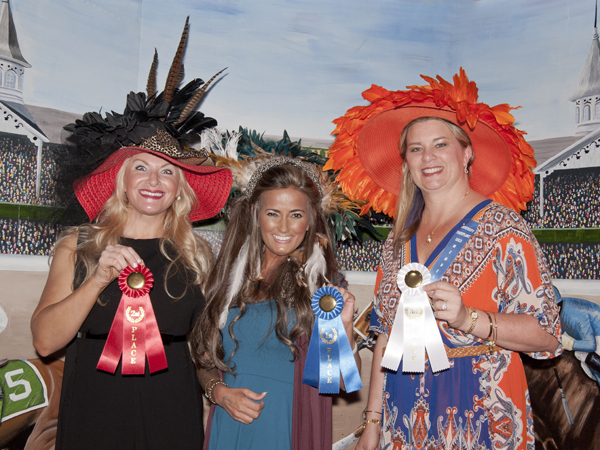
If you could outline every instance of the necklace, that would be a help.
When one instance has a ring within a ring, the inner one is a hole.
[[[440,222],[430,233],[427,237],[426,240],[427,243],[430,243],[432,241],[432,237],[435,231],[440,225],[446,222],[447,221],[442,221],[444,222]],[[465,197],[470,194],[470,190],[471,189],[467,190],[463,197],[456,203],[455,208]]]

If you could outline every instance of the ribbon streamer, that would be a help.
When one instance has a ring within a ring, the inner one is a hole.
[[[449,368],[449,363],[437,324],[427,296],[422,287],[431,282],[431,274],[426,267],[418,263],[409,263],[399,270],[397,283],[400,290],[402,292],[387,346],[381,365],[389,370],[397,371],[401,360],[403,360],[403,372],[421,373],[425,372],[425,349],[427,351],[432,371],[437,372]]]
[[[338,394],[340,387],[340,372],[344,381],[346,392],[353,392],[362,388],[362,384],[353,354],[340,315],[344,305],[344,301],[340,292],[335,288],[326,286],[317,290],[313,295],[311,303],[316,316],[307,356],[303,377],[303,383],[319,388],[320,394]]]
[[[130,265],[122,271],[118,280],[119,286],[123,293],[105,345],[97,366],[98,369],[111,373],[115,372],[122,355],[122,375],[143,375],[145,371],[145,361],[147,355],[149,368],[151,373],[168,368],[165,352],[149,295],[154,280],[151,272],[147,267],[140,265],[134,270]]]

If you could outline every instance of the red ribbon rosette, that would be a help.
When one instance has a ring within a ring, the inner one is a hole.
[[[151,373],[167,368],[167,362],[161,337],[156,320],[149,295],[154,281],[152,274],[147,267],[140,265],[136,268],[129,266],[122,271],[118,280],[119,286],[123,293],[104,348],[96,368],[107,372],[114,373],[122,356],[122,375],[142,375],[145,371],[145,360],[147,355],[149,368]]]

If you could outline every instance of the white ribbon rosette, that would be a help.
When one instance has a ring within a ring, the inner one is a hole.
[[[433,373],[449,368],[449,363],[438,327],[427,295],[421,288],[431,282],[431,273],[424,265],[417,263],[411,263],[406,265],[398,271],[397,284],[402,294],[400,298],[386,350],[381,363],[382,367],[397,372],[401,360],[403,359],[403,372],[421,373],[425,372],[425,349],[427,352]]]

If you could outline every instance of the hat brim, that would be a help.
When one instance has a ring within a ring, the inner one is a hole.
[[[232,183],[232,176],[230,170],[220,167],[189,165],[158,152],[138,147],[124,147],[114,153],[99,167],[90,174],[75,181],[74,190],[78,200],[91,220],[95,219],[115,189],[117,173],[126,159],[140,153],[149,153],[164,159],[182,169],[186,179],[198,197],[190,213],[190,220],[193,222],[213,217],[221,211],[229,196]]]
[[[374,182],[389,193],[398,195],[400,191],[402,168],[402,160],[399,149],[400,136],[404,128],[414,119],[427,116],[442,118],[454,123],[466,132],[471,140],[475,158],[471,168],[470,184],[472,189],[486,196],[490,196],[502,186],[508,177],[512,165],[510,149],[504,138],[495,130],[482,120],[478,120],[476,125],[472,131],[467,124],[458,122],[456,112],[449,108],[441,108],[433,105],[408,105],[382,112],[368,121],[360,132],[357,142],[357,153],[364,169]]]

